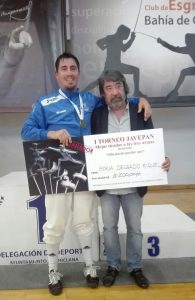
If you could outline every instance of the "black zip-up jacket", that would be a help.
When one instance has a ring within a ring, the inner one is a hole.
[[[95,109],[92,115],[91,120],[91,130],[92,134],[99,134],[108,133],[108,107],[106,106]],[[151,118],[150,118],[146,121],[144,121],[144,112],[142,111],[139,113],[137,113],[138,109],[138,106],[129,104],[130,124],[131,131],[137,130],[152,129],[153,129],[153,123]],[[137,187],[137,190],[140,197],[143,197],[147,192],[147,188],[148,187],[145,186],[141,187]],[[101,191],[96,191],[97,195],[100,197],[104,194],[105,190],[99,190]]]

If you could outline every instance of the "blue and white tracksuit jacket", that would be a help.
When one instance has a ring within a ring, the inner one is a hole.
[[[47,140],[47,131],[56,131],[62,129],[66,129],[72,137],[82,136],[91,134],[90,118],[92,113],[95,108],[101,106],[102,104],[101,98],[96,96],[89,92],[81,92],[80,94],[83,100],[84,108],[84,119],[86,124],[86,128],[82,128],[77,114],[72,104],[59,93],[59,91],[40,97],[35,103],[32,111],[25,122],[21,131],[21,135],[23,140]],[[79,91],[64,91],[67,97],[79,108],[80,106],[79,95]]]
[[[103,105],[104,105],[104,101],[102,101],[102,98],[96,96],[89,92],[80,92],[84,105],[84,120],[86,124],[86,128],[82,128],[77,114],[72,104],[59,93],[59,91],[40,97],[35,103],[32,111],[25,122],[21,131],[21,136],[23,140],[47,140],[47,131],[56,131],[62,129],[66,129],[70,135],[70,136],[75,137],[87,135],[91,135],[91,128],[90,121],[91,115],[94,109]],[[66,95],[78,108],[80,107],[79,94],[79,90],[75,91],[63,91]],[[132,103],[137,104],[138,98],[133,97],[130,101]]]

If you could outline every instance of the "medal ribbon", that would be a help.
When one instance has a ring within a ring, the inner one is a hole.
[[[84,107],[83,100],[80,94],[79,95],[80,107],[80,111],[77,105],[75,105],[75,104],[71,99],[67,97],[65,93],[64,94],[60,88],[59,91],[59,92],[61,96],[69,101],[75,110],[77,114],[80,121],[81,126],[83,122],[84,123],[85,123],[84,120]]]

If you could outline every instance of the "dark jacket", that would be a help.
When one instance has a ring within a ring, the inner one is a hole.
[[[91,130],[92,134],[99,134],[108,133],[108,107],[106,106],[94,110],[94,111],[91,118]],[[133,105],[129,104],[130,121],[131,131],[137,130],[152,129],[153,129],[153,125],[151,117],[146,121],[144,121],[144,112],[142,111],[141,113],[137,113],[138,107],[137,105]],[[142,187],[137,187],[138,194],[142,197],[146,194],[147,190],[146,186]],[[100,190],[102,191],[96,191],[97,194],[100,198],[104,193],[105,191]]]

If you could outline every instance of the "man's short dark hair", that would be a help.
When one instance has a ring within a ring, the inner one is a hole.
[[[65,52],[63,53],[57,57],[55,64],[55,68],[57,72],[58,71],[59,65],[61,60],[63,59],[67,59],[72,58],[74,60],[75,60],[78,70],[80,71],[80,65],[79,61],[77,57],[71,53],[67,52]]]
[[[103,72],[99,78],[98,83],[99,81],[99,89],[100,95],[104,95],[104,89],[103,89],[105,81],[122,82],[123,84],[126,96],[129,92],[129,88],[126,82],[126,80],[124,76],[120,71],[114,70],[107,70]]]

